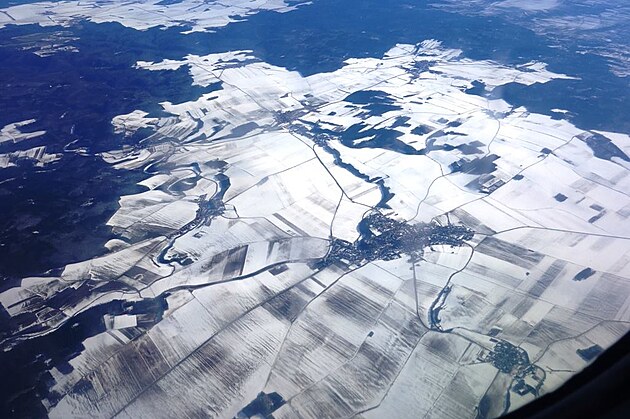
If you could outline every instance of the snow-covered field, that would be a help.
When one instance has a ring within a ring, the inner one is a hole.
[[[513,409],[535,396],[509,391],[520,371],[500,372],[490,361],[495,337],[527,351],[533,366],[547,375],[532,379],[540,395],[553,389],[587,364],[576,351],[597,345],[605,349],[626,332],[630,323],[630,196],[629,161],[620,154],[604,159],[591,145],[595,133],[623,152],[630,150],[630,138],[624,134],[585,131],[564,120],[553,119],[468,90],[482,82],[486,93],[509,83],[528,85],[572,77],[550,72],[542,62],[508,67],[489,61],[474,61],[432,39],[415,45],[396,45],[381,58],[351,58],[335,72],[307,76],[262,62],[248,50],[151,63],[137,62],[137,71],[171,70],[187,66],[195,84],[221,83],[222,88],[190,102],[160,104],[169,117],[150,117],[142,108],[111,121],[120,135],[152,130],[140,148],[111,150],[101,157],[120,170],[142,168],[154,175],[143,182],[144,192],[120,198],[120,208],[108,222],[122,238],[111,241],[109,255],[70,265],[56,279],[26,278],[19,287],[0,294],[0,301],[10,314],[57,312],[40,323],[45,334],[91,305],[104,300],[167,296],[168,308],[162,320],[130,341],[117,335],[132,319],[122,318],[105,334],[87,340],[83,353],[70,361],[75,370],[66,375],[53,371],[60,402],[50,405],[50,417],[164,417],[187,416],[233,417],[260,392],[280,394],[287,403],[273,413],[277,417],[404,417],[412,414],[433,417],[472,417],[483,398],[490,417],[501,413],[507,391]],[[394,260],[355,264],[339,261],[323,267],[314,263],[325,257],[334,239],[357,241],[359,222],[375,208],[394,219],[411,223],[462,223],[476,232],[465,246],[438,245],[426,249],[420,261],[406,255]],[[55,291],[111,281],[124,282],[129,292],[97,291],[55,310],[45,304]],[[10,18],[48,16],[62,23],[68,2],[11,7]],[[116,20],[115,5],[82,6],[92,21]],[[228,8],[223,13],[196,22],[195,31],[223,25],[235,11]],[[142,29],[143,14],[158,6],[151,3],[121,23]],[[441,294],[440,327],[431,326],[429,316]],[[168,13],[190,13],[195,1],[183,1]],[[265,9],[283,11],[289,8],[283,2],[266,2]],[[584,279],[578,275],[588,267],[593,272]],[[393,195],[384,200],[383,187]],[[20,125],[3,129],[13,133]]]

